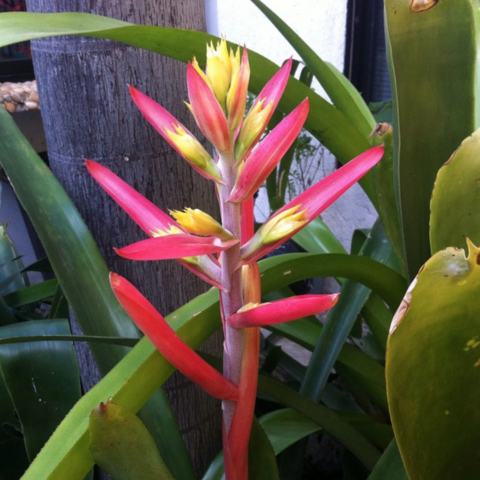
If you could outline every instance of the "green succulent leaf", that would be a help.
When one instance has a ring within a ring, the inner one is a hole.
[[[144,480],[174,480],[159,453],[154,440],[145,426],[137,416],[125,408],[108,401],[93,409],[89,421],[89,433],[90,437],[89,450],[95,463],[114,480],[136,480],[140,478]]]
[[[392,323],[391,332],[388,342],[386,371],[388,397],[392,421],[399,448],[410,480],[451,480],[476,478],[480,469],[480,456],[478,452],[480,441],[480,430],[472,427],[480,422],[480,411],[477,406],[480,390],[480,306],[478,299],[480,288],[480,250],[471,244],[467,259],[463,250],[455,248],[448,248],[437,253],[425,264],[406,296]]]
[[[466,249],[466,239],[467,235],[475,244],[480,243],[480,212],[477,206],[480,201],[480,130],[476,130],[472,135],[465,139],[444,165],[439,170],[436,178],[431,201],[430,234],[430,240],[432,252],[436,252],[450,246],[455,246]]]
[[[478,73],[479,36],[477,32],[480,13],[476,0],[447,0],[435,2],[426,2],[418,0],[385,0],[391,78],[394,94],[393,100],[395,133],[394,144],[394,165],[398,198],[401,209],[401,219],[405,242],[405,250],[408,272],[411,280],[421,266],[431,256],[428,231],[430,199],[437,171],[448,159],[457,146],[479,126]],[[423,8],[426,4],[432,8]]]

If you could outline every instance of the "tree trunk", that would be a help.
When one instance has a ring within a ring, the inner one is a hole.
[[[108,40],[78,37],[56,37],[32,41],[32,50],[47,141],[50,166],[82,214],[111,270],[128,277],[165,316],[206,289],[206,285],[175,262],[133,262],[116,257],[112,249],[143,239],[145,235],[135,225],[89,176],[84,166],[84,158],[101,162],[163,209],[181,209],[188,206],[216,213],[214,187],[193,171],[146,122],[129,97],[126,85],[131,84],[158,101],[191,130],[198,133],[183,102],[186,98],[185,65],[167,58]],[[197,0],[170,1],[166,0],[148,0],[138,3],[102,0],[27,0],[28,10],[38,12],[78,11],[101,14],[134,23],[205,30],[204,3]],[[221,446],[220,404],[177,374],[169,381],[167,390],[188,445],[197,473],[202,472]],[[221,338],[217,337],[209,346],[217,355],[221,350]]]

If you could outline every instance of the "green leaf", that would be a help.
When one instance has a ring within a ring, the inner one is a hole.
[[[55,294],[59,282],[55,279],[51,279],[20,289],[5,296],[4,300],[9,307],[20,307],[52,298]]]
[[[254,416],[248,450],[249,463],[248,476],[249,480],[264,480],[267,478],[270,480],[280,480],[274,449],[273,449],[268,437],[258,420]]]
[[[319,401],[324,387],[340,352],[356,320],[371,292],[366,286],[347,280],[342,287],[341,294],[338,302],[330,311],[326,322],[317,341],[313,354],[308,366],[306,375],[300,392],[313,400]],[[377,220],[359,254],[384,263],[388,260],[392,250],[384,232],[381,222]]]
[[[5,295],[28,285],[28,278],[24,275],[21,274],[24,268],[23,262],[19,256],[10,238],[7,233],[6,225],[0,225],[0,294]]]
[[[2,164],[19,199],[30,218],[49,258],[66,299],[73,310],[83,332],[88,335],[114,337],[138,337],[138,331],[119,303],[111,290],[108,277],[109,271],[86,225],[67,194],[18,129],[11,117],[4,109],[0,109],[0,149],[9,155],[2,155]],[[186,480],[195,478],[186,449],[177,448],[173,451],[174,445],[178,446],[181,435],[176,423],[171,415],[170,406],[165,396],[157,392],[140,415],[143,421],[151,427],[158,445],[171,470]],[[126,347],[92,343],[92,352],[101,372],[105,374],[129,351]],[[172,441],[167,441],[157,433],[159,422],[171,432]],[[96,16],[82,17],[91,20],[90,26],[96,25]],[[15,20],[8,24],[15,29]],[[82,27],[82,22],[80,17],[77,26]],[[46,25],[37,24],[35,28],[41,28]],[[6,18],[0,14],[0,23]]]
[[[346,253],[344,248],[326,224],[318,217],[292,237],[294,241],[309,253],[314,253],[318,254],[325,253]]]
[[[358,458],[366,467],[372,469],[380,457],[380,452],[362,435],[358,431],[343,420],[335,413],[326,407],[310,400],[279,382],[264,376],[260,374],[258,386],[259,391],[267,395],[272,399],[297,411],[307,418],[319,424],[327,432],[336,438]]]
[[[0,47],[21,41],[57,35],[83,35],[114,40],[172,57],[187,63],[195,56],[201,66],[205,66],[206,52],[205,45],[211,41],[216,41],[217,37],[201,32],[162,27],[146,26],[137,26],[109,18],[83,13],[69,13],[47,14],[20,12],[0,13]],[[286,114],[291,111],[308,96],[310,103],[310,111],[305,127],[344,164],[370,147],[369,142],[362,136],[354,125],[338,110],[298,80],[291,78],[278,106]],[[261,55],[249,50],[249,60],[251,68],[250,89],[253,93],[257,94],[278,69],[276,65]],[[371,199],[375,200],[371,181],[361,180],[360,182]],[[228,43],[233,48],[236,44]]]
[[[271,291],[274,277],[276,276],[281,279],[282,287],[302,279],[323,276],[332,276],[349,278],[363,284],[378,293],[393,311],[398,307],[406,289],[406,281],[401,275],[384,265],[366,257],[343,254],[311,254],[302,253],[284,255],[269,258],[260,263],[261,272],[267,269],[272,273],[266,278],[262,278],[262,291]],[[279,283],[276,278],[275,283]]]
[[[394,180],[394,161],[393,154],[394,150],[393,141],[393,129],[391,125],[384,123],[379,125],[375,128],[373,137],[375,145],[383,145],[385,149],[382,159],[372,170],[374,187],[377,197],[379,215],[382,221],[386,234],[396,253],[398,258],[405,262],[404,257],[405,257],[403,241],[403,236],[398,207],[395,193]],[[404,264],[402,269],[405,270]]]
[[[312,434],[321,431],[321,426],[297,412],[289,408],[278,410],[262,416],[259,420],[271,443],[276,455],[277,455],[299,440]]]
[[[78,342],[99,343],[132,347],[139,342],[139,338],[112,337],[96,336],[88,336],[84,335],[80,336],[76,335],[46,335],[42,334],[40,335],[34,335],[16,336],[0,338],[0,345],[6,345],[24,343],[52,341],[57,342]]]
[[[263,3],[259,0],[251,0],[265,15],[292,46],[302,58],[309,69],[323,87],[335,106],[353,123],[366,140],[370,134],[376,123],[368,107],[362,98],[360,94],[344,75],[339,72],[334,66],[322,60],[304,40],[296,33],[279,17]]]
[[[409,480],[404,467],[395,439],[393,439],[385,451],[369,477],[368,480]]]
[[[100,404],[97,408],[93,409],[89,421],[89,431],[90,437],[89,450],[95,463],[114,480],[136,480],[140,478],[144,480],[174,480],[159,453],[154,440],[144,425],[137,416],[125,408],[110,401]]]
[[[472,426],[480,423],[480,412],[478,405],[480,378],[480,305],[478,301],[478,293],[480,289],[480,250],[472,245],[467,259],[463,250],[448,248],[437,253],[425,264],[392,322],[392,330],[388,342],[386,371],[389,402],[392,422],[400,451],[410,480],[452,480],[477,478],[480,470],[480,456],[477,448],[480,443],[480,431]]]
[[[0,366],[3,377],[21,423],[29,459],[33,459],[61,421],[81,396],[78,367],[72,343],[62,342],[36,342],[0,346]],[[0,327],[0,337],[45,334],[71,334],[67,320],[40,320]]]
[[[433,253],[450,246],[455,246],[461,248],[466,248],[466,237],[470,238],[475,244],[480,244],[480,212],[477,207],[480,200],[480,128],[463,141],[447,162],[439,170],[436,178],[431,200],[430,235],[431,248]]]
[[[430,200],[437,171],[448,159],[458,145],[479,126],[478,75],[477,57],[478,51],[476,28],[480,14],[477,3],[470,0],[444,1],[435,2],[433,8],[415,13],[411,8],[412,0],[386,0],[386,21],[391,51],[390,70],[394,77],[394,122],[395,126],[394,153],[395,168],[399,175],[398,184],[408,272],[411,279],[430,256],[429,234]]]

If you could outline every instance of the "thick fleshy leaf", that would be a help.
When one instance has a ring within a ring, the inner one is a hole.
[[[205,136],[219,152],[223,153],[230,152],[232,149],[228,124],[225,115],[212,90],[190,62],[188,63],[187,70],[187,82],[189,99],[195,119],[200,129]]]
[[[126,408],[109,401],[100,404],[97,408],[93,409],[89,419],[89,429],[90,437],[89,450],[95,463],[113,480],[136,480],[140,478],[144,480],[175,480],[168,469],[159,453],[154,440],[145,426],[137,416]]]
[[[133,220],[150,236],[159,229],[165,231],[174,227],[184,232],[178,223],[124,181],[110,170],[99,163],[89,160],[85,160],[86,166],[89,172],[98,183]]]
[[[480,470],[480,430],[476,427],[480,422],[480,411],[478,407],[480,388],[480,306],[478,294],[480,287],[480,249],[470,243],[468,257],[463,249],[452,247],[439,251],[428,260],[412,283],[392,322],[387,346],[386,373],[389,406],[395,435],[410,480],[443,480],[476,479]]]
[[[116,274],[110,274],[110,280],[113,291],[121,304],[137,325],[166,359],[182,373],[215,397],[232,401],[236,401],[238,397],[238,388],[208,364],[180,339],[160,314],[132,284],[122,277]]]
[[[298,196],[269,218],[265,223],[270,222],[285,211],[299,207],[297,211],[305,211],[305,219],[309,222],[317,217],[347,190],[354,184],[374,166],[379,162],[382,157],[384,150],[383,146],[379,146],[371,148],[325,178],[320,181]],[[262,239],[256,237],[260,235],[260,231],[255,235],[249,243],[242,247],[242,259],[243,263],[249,263],[258,259],[273,251],[306,225],[304,224],[291,231],[278,241],[258,246]]]
[[[305,99],[299,106],[284,119],[280,123],[252,152],[245,162],[229,200],[233,202],[242,202],[253,196],[277,165],[295,140],[302,128],[308,114],[309,108],[308,99]]]
[[[306,316],[313,315],[328,310],[334,306],[338,298],[338,294],[330,295],[301,295],[260,305],[250,309],[233,315],[228,318],[228,323],[235,328],[240,328],[257,327],[282,323],[298,319]]]
[[[210,155],[190,131],[158,103],[140,91],[129,85],[129,91],[134,102],[141,112],[149,122],[176,151],[199,173],[207,179],[217,180],[221,180],[221,173]]]
[[[215,237],[199,237],[188,234],[175,234],[152,238],[140,241],[120,249],[115,249],[116,253],[122,257],[134,260],[154,260],[177,259],[208,254],[217,253],[226,249],[238,242],[237,240],[232,240],[224,242]]]

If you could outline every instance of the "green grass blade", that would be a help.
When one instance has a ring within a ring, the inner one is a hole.
[[[37,284],[20,289],[5,296],[3,298],[5,302],[9,307],[16,308],[49,299],[54,297],[59,282],[55,279],[52,279],[41,282]]]

